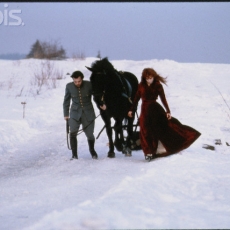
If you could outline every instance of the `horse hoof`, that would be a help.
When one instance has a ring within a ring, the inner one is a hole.
[[[111,158],[115,158],[115,153],[113,152],[108,152],[108,157]]]
[[[127,152],[126,148],[123,148],[122,153],[123,154],[125,154],[126,156]]]
[[[125,147],[122,151],[123,154],[126,154],[124,155],[129,157],[132,156],[132,151],[128,146],[126,149]]]

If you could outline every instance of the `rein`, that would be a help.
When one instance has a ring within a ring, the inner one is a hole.
[[[80,135],[83,131],[84,133],[84,130],[92,124],[101,114],[98,114],[95,118],[95,119],[90,122],[87,126],[83,128],[78,131],[77,135]]]
[[[135,131],[136,133],[137,128],[139,125],[139,117],[137,112],[136,110],[137,121],[136,125],[133,125],[133,127],[135,127],[134,133]],[[98,134],[96,138],[97,140],[101,134],[106,127],[106,125],[104,125],[100,132]],[[122,128],[127,128],[128,126],[127,125],[123,125]],[[115,126],[111,127],[111,128],[115,128],[113,127]]]
[[[66,131],[67,145],[68,149],[71,150],[70,146],[69,145],[69,122],[70,121],[66,120]],[[101,114],[99,114],[94,118],[96,119],[94,119],[85,127],[78,131],[77,135],[80,135],[83,131],[84,133],[84,130],[94,122]]]

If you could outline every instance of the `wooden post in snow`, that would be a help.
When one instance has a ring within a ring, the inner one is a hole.
[[[23,106],[23,120],[25,116],[25,108],[26,102],[21,102],[21,103]]]

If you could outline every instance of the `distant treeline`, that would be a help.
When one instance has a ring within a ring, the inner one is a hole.
[[[44,59],[55,60],[59,60],[66,59],[66,52],[61,45],[59,45],[57,41],[48,42],[36,40],[36,41],[31,47],[31,49],[29,53],[26,57],[29,58]]]
[[[26,54],[13,53],[10,53],[6,54],[0,54],[0,59],[9,60],[17,60],[26,58]]]

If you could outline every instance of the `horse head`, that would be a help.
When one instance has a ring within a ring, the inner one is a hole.
[[[92,63],[91,67],[86,67],[91,73],[90,79],[92,86],[94,98],[94,100],[96,103],[98,107],[103,104],[103,96],[105,92],[107,83],[108,83],[108,76],[111,76],[111,72],[112,74],[115,70],[112,64],[109,62],[107,57],[100,60],[96,61]]]
[[[92,63],[91,68],[89,67],[85,67],[88,69],[93,72],[101,72],[108,73],[112,71],[114,71],[114,69],[113,65],[109,62],[107,57],[104,58],[100,60],[98,60]]]

